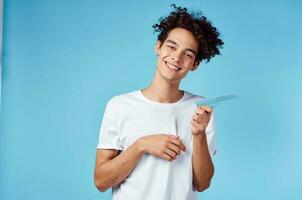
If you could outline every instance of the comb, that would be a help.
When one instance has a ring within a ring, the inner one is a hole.
[[[209,106],[214,107],[218,105],[220,103],[225,101],[232,100],[238,98],[238,96],[234,95],[225,95],[223,96],[219,96],[215,98],[208,98],[210,99],[205,98],[196,102],[195,102],[198,107],[201,106]]]

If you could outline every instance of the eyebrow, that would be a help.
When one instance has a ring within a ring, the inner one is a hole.
[[[198,54],[192,49],[188,48],[184,49],[191,52],[196,56]],[[168,39],[170,40],[165,41],[168,43],[171,43],[176,45],[179,46],[175,41]]]

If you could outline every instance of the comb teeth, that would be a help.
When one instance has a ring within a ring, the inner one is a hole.
[[[224,96],[220,96],[215,98],[207,99],[206,98],[196,102],[196,105],[199,106],[212,106],[212,107],[216,105],[221,102],[234,99],[238,97],[235,95],[226,95]]]
[[[220,96],[215,98],[216,100],[220,102],[220,101],[231,100],[237,98],[237,96],[235,95],[227,95],[223,96]]]

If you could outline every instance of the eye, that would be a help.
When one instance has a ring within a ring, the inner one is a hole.
[[[193,59],[193,56],[190,54],[186,54],[186,56],[192,59]]]
[[[167,45],[168,48],[172,50],[176,49],[175,48],[174,46]]]

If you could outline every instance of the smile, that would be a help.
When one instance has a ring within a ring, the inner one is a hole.
[[[181,70],[181,68],[170,63],[166,62],[165,61],[166,66],[170,69],[175,70],[173,71],[177,71]]]

